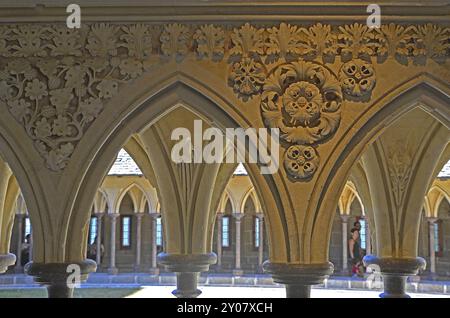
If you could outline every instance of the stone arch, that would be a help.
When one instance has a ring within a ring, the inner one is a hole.
[[[155,122],[182,100],[192,108],[212,119],[220,127],[240,127],[247,128],[251,126],[237,110],[227,102],[225,98],[215,95],[212,88],[200,87],[198,82],[193,83],[191,78],[178,74],[162,87],[155,87],[150,91],[146,88],[138,100],[134,100],[132,104],[124,104],[121,109],[112,110],[112,107],[107,108],[101,116],[104,120],[98,119],[88,131],[78,147],[88,153],[74,153],[72,161],[76,162],[78,157],[87,156],[93,160],[82,160],[91,164],[83,167],[85,172],[79,181],[84,191],[77,194],[74,211],[84,211],[85,202],[90,201],[90,191],[96,188],[106,173],[105,162],[111,163],[114,155],[132,134],[145,128]],[[298,258],[298,237],[296,233],[294,217],[292,213],[292,205],[287,195],[283,190],[287,188],[280,175],[259,175],[256,165],[247,165],[247,169],[254,184],[258,184],[259,195],[262,199],[263,211],[269,211],[266,216],[269,232],[269,238],[275,242],[277,248],[271,249],[273,259],[283,262],[292,258]],[[76,236],[75,231],[79,231],[84,216],[76,214],[67,215],[73,225],[69,227],[71,233],[70,237]],[[75,242],[70,242],[70,249],[75,256],[78,248]],[[119,112],[123,115],[119,118],[112,116],[111,112]],[[95,131],[102,131],[100,138],[89,132]],[[91,144],[87,144],[91,137],[96,141]],[[67,170],[69,171],[75,167],[68,166]],[[104,127],[95,129],[97,124]]]
[[[51,178],[40,168],[42,160],[34,149],[33,145],[21,127],[18,127],[8,112],[5,104],[0,102],[1,107],[0,126],[0,150],[1,160],[7,163],[13,174],[21,191],[24,200],[28,209],[33,229],[33,256],[35,261],[44,261],[55,256],[53,243],[50,243],[55,234],[52,229],[51,222],[52,222],[49,211],[53,208],[51,203],[47,200],[56,185],[51,182]]]
[[[251,199],[252,200],[255,207],[255,212],[262,213],[254,187],[255,186],[251,186],[246,192],[242,198],[241,201],[241,211],[244,212],[244,209],[247,202],[247,200]]]
[[[94,212],[97,213],[106,213],[107,200],[107,196],[103,189],[99,188],[97,191],[94,202]]]
[[[328,159],[320,173],[316,186],[320,185],[322,189],[313,192],[314,197],[311,201],[316,203],[317,212],[311,212],[307,224],[309,228],[306,232],[312,234],[305,239],[305,251],[316,251],[311,260],[318,263],[328,260],[328,252],[334,208],[352,167],[366,149],[368,145],[373,143],[383,132],[389,126],[398,119],[411,110],[419,107],[440,122],[446,127],[450,127],[449,89],[445,83],[438,80],[429,75],[424,74],[396,87],[376,101],[363,113],[357,118],[341,139],[336,144],[334,148],[342,151],[334,151]],[[359,131],[354,135],[352,131]]]
[[[115,206],[114,211],[115,213],[119,213],[120,204],[127,193],[130,197],[133,203],[134,213],[142,212],[145,206],[145,200],[149,201],[146,191],[138,183],[132,182],[133,183],[129,184],[126,188],[122,189],[118,196],[114,205]],[[139,197],[133,190],[134,188],[138,189],[138,190],[141,195]]]

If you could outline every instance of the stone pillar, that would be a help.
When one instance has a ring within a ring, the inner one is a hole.
[[[88,259],[82,262],[66,263],[37,263],[31,262],[25,265],[25,272],[29,275],[34,276],[34,280],[47,288],[48,296],[50,298],[72,298],[73,296],[74,286],[69,284],[74,284],[77,282],[73,280],[72,281],[71,276],[75,272],[73,266],[78,266],[80,273],[79,282],[84,282],[87,278],[89,273],[96,271],[96,263],[92,260]]]
[[[218,213],[217,216],[217,261],[217,268],[220,269],[222,264],[222,223],[223,213]]]
[[[243,274],[243,272],[241,268],[241,220],[244,216],[244,213],[233,213],[233,217],[235,218],[235,267],[233,271],[233,275],[238,276],[239,276]]]
[[[197,298],[201,293],[201,291],[197,289],[198,277],[201,271],[202,272],[208,271],[210,265],[216,263],[217,257],[214,253],[204,254],[174,254],[160,253],[158,256],[158,261],[160,264],[165,266],[168,271],[177,273],[177,288],[171,293],[178,298]]]
[[[157,265],[157,244],[156,240],[157,236],[156,237],[157,227],[157,218],[161,217],[160,216],[160,213],[150,213],[151,219],[152,217],[151,238],[152,242],[151,255],[151,264],[150,273],[154,275],[158,275],[159,273],[159,269]]]
[[[369,265],[382,275],[384,284],[384,292],[379,296],[382,298],[410,298],[410,296],[406,294],[406,283],[408,276],[417,275],[419,270],[425,269],[426,263],[424,259],[419,257],[415,258],[379,258],[373,255],[366,255],[363,260],[366,267]]]
[[[119,215],[120,214],[114,213],[110,214],[108,214],[108,215],[110,219],[110,262],[108,272],[109,273],[114,275],[118,273],[118,269],[116,267],[115,261],[116,261],[115,257],[116,247],[116,222]]]
[[[311,286],[314,285],[321,284],[325,278],[327,278],[333,273],[334,267],[332,263],[316,264],[294,264],[272,263],[268,261],[263,263],[263,268],[266,273],[271,274],[274,282],[284,284],[286,288],[286,298],[310,298]]]
[[[96,213],[95,215],[97,219],[97,231],[96,238],[97,236],[96,247],[97,252],[96,255],[96,261],[98,267],[101,263],[102,249],[101,250],[102,244],[102,225],[103,213]]]
[[[16,256],[17,260],[15,270],[16,273],[21,273],[23,272],[23,268],[21,264],[22,262],[21,256],[23,241],[23,222],[25,215],[25,214],[20,213],[15,215],[15,216],[17,220],[17,241],[17,247],[16,245],[17,250],[17,254]]]
[[[427,219],[429,226],[429,244],[430,270],[431,276],[435,275],[436,271],[436,264],[435,245],[435,241],[434,228],[435,224],[438,219],[436,218],[429,217]]]
[[[141,269],[141,241],[142,219],[144,215],[144,213],[138,213],[135,215],[136,217],[136,257],[134,269],[138,273]]]
[[[340,215],[341,220],[342,224],[342,272],[348,274],[348,239],[349,235],[348,230],[348,222],[349,216],[347,215]]]
[[[370,224],[369,226],[368,218],[366,218],[367,222],[366,220],[366,255],[370,255],[372,252],[371,235]]]
[[[258,256],[258,267],[261,271],[262,269],[263,260],[264,246],[264,223],[263,225],[264,219],[264,215],[261,213],[257,213],[256,216],[259,220],[259,237]]]

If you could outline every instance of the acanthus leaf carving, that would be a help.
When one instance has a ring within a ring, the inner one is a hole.
[[[166,57],[171,57],[177,59],[184,57],[188,53],[189,47],[190,33],[188,27],[181,24],[175,23],[173,24],[165,25],[162,33],[160,37],[161,45],[161,49],[163,53]]]
[[[213,25],[204,25],[199,27],[196,31],[194,35],[194,39],[197,44],[197,53],[200,58],[206,58],[214,61],[218,61],[222,59],[224,55],[225,51],[224,45],[225,37],[225,33],[221,27],[217,27]]]
[[[266,127],[281,127],[283,140],[290,146],[303,145],[312,147],[317,151],[317,146],[332,137],[340,123],[340,109],[344,99],[365,102],[369,101],[376,82],[374,65],[383,63],[386,57],[393,57],[400,63],[427,63],[428,58],[440,63],[450,56],[450,29],[435,24],[411,25],[387,24],[376,30],[358,23],[336,26],[318,23],[310,26],[283,23],[259,27],[246,23],[231,30],[222,24],[116,24],[86,24],[79,30],[69,30],[63,25],[0,25],[0,99],[32,139],[51,170],[60,171],[64,168],[77,144],[90,124],[98,117],[107,101],[119,93],[121,86],[151,70],[156,57],[161,56],[180,63],[187,54],[196,54],[198,58],[218,62],[225,60],[230,64],[227,80],[237,97],[244,101],[261,97],[261,109]],[[326,67],[326,63],[336,63],[340,69],[337,77]]]

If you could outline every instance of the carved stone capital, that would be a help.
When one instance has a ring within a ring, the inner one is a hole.
[[[69,263],[37,263],[31,262],[25,265],[24,272],[33,277],[35,281],[47,287],[49,298],[71,298],[73,295],[73,288],[67,285],[67,280],[74,270],[69,268],[72,266],[78,266],[80,275],[80,282],[87,280],[88,274],[96,271],[97,266],[94,260],[86,259],[86,261]]]
[[[420,270],[424,270],[426,267],[426,260],[420,257],[414,258],[380,258],[376,256],[372,255],[366,255],[363,259],[365,266],[375,265],[378,266],[382,274],[387,274],[412,275],[416,275]]]
[[[267,273],[272,275],[274,282],[283,284],[302,285],[312,285],[321,284],[323,280],[333,273],[334,269],[334,265],[330,262],[321,264],[295,264],[273,263],[266,261],[263,265],[263,270]]]
[[[16,261],[16,257],[14,254],[10,253],[6,254],[0,254],[0,273],[3,273],[7,271],[8,267],[14,265]]]
[[[215,253],[203,254],[179,254],[159,253],[157,259],[158,263],[165,266],[169,271],[174,272],[205,272],[209,270],[209,266],[216,263],[217,259],[217,255]]]

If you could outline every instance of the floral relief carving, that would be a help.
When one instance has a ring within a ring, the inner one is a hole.
[[[308,156],[301,156],[299,162],[291,149],[304,149],[291,146],[285,154],[284,165],[289,176],[298,180],[309,178],[317,168],[318,162],[318,155],[312,146],[324,141],[335,133],[340,123],[340,109],[343,97],[340,85],[335,75],[325,67],[317,63],[302,61],[279,65],[265,82],[261,99],[262,114],[266,125],[271,128],[280,128],[281,138],[289,144],[300,145],[312,145],[307,148],[312,157],[305,166],[303,163]]]
[[[252,58],[248,57],[244,57],[241,61],[234,63],[232,67],[230,72],[229,79],[230,86],[232,86],[235,93],[245,101],[258,93],[261,89],[264,83],[266,76],[262,63],[256,62]]]
[[[194,39],[197,44],[197,53],[200,58],[205,58],[216,61],[220,60],[223,58],[225,50],[224,45],[225,37],[225,33],[221,27],[217,27],[213,25],[203,25],[196,31],[194,35]]]
[[[261,98],[261,107],[264,120],[268,127],[280,129],[282,138],[289,143],[304,144],[313,144],[324,140],[334,134],[340,122],[340,109],[342,102],[342,92],[338,81],[333,73],[323,66],[313,62],[299,61],[278,66],[266,80]]]
[[[267,55],[272,56],[274,61],[276,61],[280,58],[284,58],[285,60],[291,58],[299,57],[309,52],[308,46],[303,42],[306,37],[301,28],[285,23],[281,23],[279,27],[268,28],[269,37],[268,35],[268,42],[266,46],[266,51]]]
[[[342,89],[345,95],[350,98],[366,97],[370,95],[374,87],[376,82],[375,77],[375,72],[372,65],[360,59],[355,59],[343,64],[340,70],[339,79],[340,80]]]
[[[165,25],[162,33],[160,38],[161,44],[161,49],[164,55],[168,57],[172,57],[177,59],[181,58],[188,53],[188,43],[190,39],[190,34],[189,30],[187,26],[175,23],[173,24]]]
[[[5,103],[13,117],[21,124],[34,143],[37,150],[45,160],[47,167],[53,171],[60,171],[65,168],[77,144],[89,126],[101,112],[106,101],[118,94],[120,84],[129,82],[143,73],[143,59],[150,54],[148,33],[139,25],[122,28],[122,36],[119,36],[120,27],[105,24],[92,25],[88,32],[69,30],[61,26],[45,27],[37,31],[34,26],[22,26],[18,29],[8,28],[0,29],[6,40],[1,43],[7,49],[2,53],[5,58],[0,67],[0,100]],[[34,42],[30,42],[29,34],[35,34],[37,38]]]
[[[392,187],[395,203],[397,208],[400,209],[403,204],[405,194],[411,177],[413,162],[413,156],[410,144],[410,139],[405,142],[405,140],[398,140],[394,146],[390,147],[389,151],[387,155],[388,165],[388,169]]]
[[[250,55],[264,55],[264,29],[262,28],[258,29],[248,23],[246,23],[238,29],[236,27],[233,31],[231,35],[232,47],[229,52],[230,56],[246,57]]]
[[[318,145],[332,137],[339,126],[341,109],[344,99],[367,102],[376,84],[375,66],[392,57],[399,63],[425,64],[430,59],[442,64],[450,55],[450,29],[435,24],[411,25],[387,24],[376,30],[358,23],[334,26],[326,24],[302,25],[283,23],[274,25],[256,26],[246,23],[230,30],[224,24],[115,24],[85,24],[81,29],[68,29],[65,25],[21,24],[0,26],[0,100],[26,131],[51,170],[60,171],[66,166],[74,149],[90,125],[100,114],[108,100],[118,95],[122,86],[150,71],[152,63],[172,59],[179,63],[189,54],[218,63],[229,63],[227,82],[238,98],[245,101],[258,97],[265,124],[269,127],[279,127],[287,147],[298,146],[312,147],[317,158],[311,165],[318,167]],[[298,173],[284,166],[294,180],[303,180],[313,176],[315,169]],[[338,77],[326,67],[327,63],[334,63],[339,69]],[[161,56],[167,59],[154,59]]]
[[[318,168],[320,159],[316,151],[313,147],[309,146],[301,145],[293,145],[288,148],[285,153],[284,158],[284,166],[289,176],[294,179],[300,180],[304,180],[312,177],[314,173]]]

